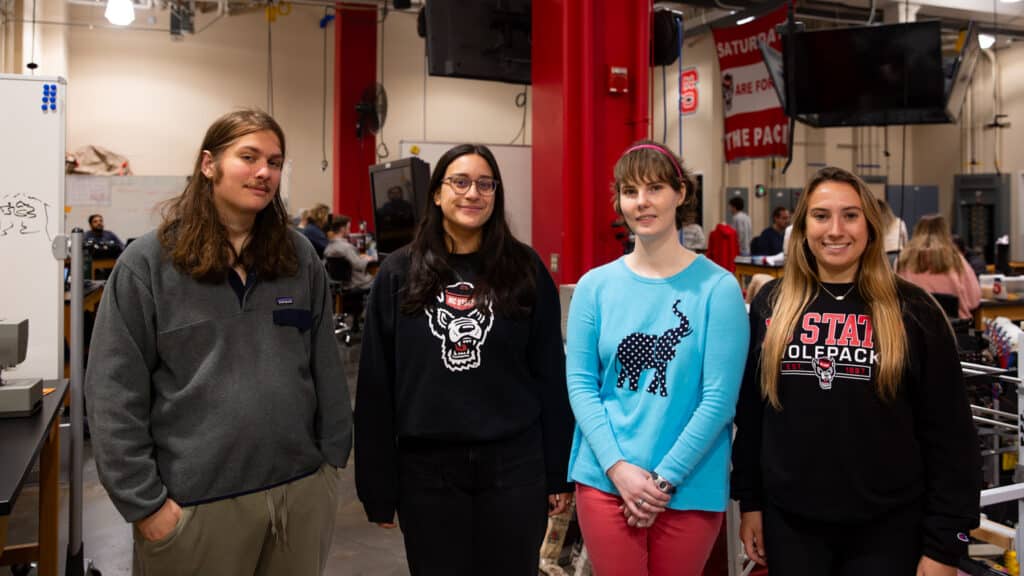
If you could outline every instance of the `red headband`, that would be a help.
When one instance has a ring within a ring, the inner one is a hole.
[[[665,148],[654,144],[638,144],[627,149],[624,154],[639,150],[646,149],[654,150],[666,156],[670,161],[674,167],[681,182],[685,182],[682,169],[675,157],[672,153]]]

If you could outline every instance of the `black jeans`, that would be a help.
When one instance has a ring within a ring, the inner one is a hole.
[[[539,551],[546,528],[547,504],[542,440],[539,425],[514,438],[491,443],[454,445],[431,442],[400,442],[400,494],[398,513],[411,574],[415,576],[474,576],[482,574],[501,576],[535,576],[538,572]]]
[[[922,553],[921,534],[922,530],[923,508],[919,503],[908,505],[867,522],[854,524],[839,524],[808,519],[786,512],[766,503],[763,515],[763,526],[768,568],[772,576],[913,576]]]

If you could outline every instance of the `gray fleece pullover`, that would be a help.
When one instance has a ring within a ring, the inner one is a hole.
[[[290,234],[299,256],[298,274],[270,281],[250,278],[242,304],[228,282],[204,285],[177,271],[166,257],[154,232],[134,241],[120,257],[106,285],[93,332],[85,388],[94,453],[100,478],[120,513],[131,523],[155,512],[168,496],[183,505],[212,501],[268,488],[313,473],[324,461],[338,468],[346,465],[351,445],[351,409],[345,377],[333,332],[332,307],[324,270],[311,245],[298,233]]]

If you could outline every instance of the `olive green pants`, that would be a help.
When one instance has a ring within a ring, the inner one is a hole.
[[[201,574],[224,576],[252,576],[275,575],[316,576],[322,573],[330,550],[337,504],[337,487],[339,472],[334,467],[324,464],[318,472],[292,482],[263,491],[194,506],[183,507],[181,517],[172,532],[162,540],[150,542],[142,538],[138,529],[134,529],[134,576],[179,576]]]

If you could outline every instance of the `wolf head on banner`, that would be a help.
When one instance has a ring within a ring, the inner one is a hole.
[[[473,295],[474,285],[467,282],[458,282],[447,287],[437,298],[437,305],[425,311],[428,317],[430,330],[441,342],[441,355],[446,368],[452,371],[463,371],[479,367],[482,359],[482,351],[488,334],[493,324],[493,308],[489,301],[484,312],[478,309]]]
[[[819,380],[819,385],[822,390],[830,390],[836,374],[835,362],[831,358],[823,357],[814,358],[813,365],[813,369]]]

